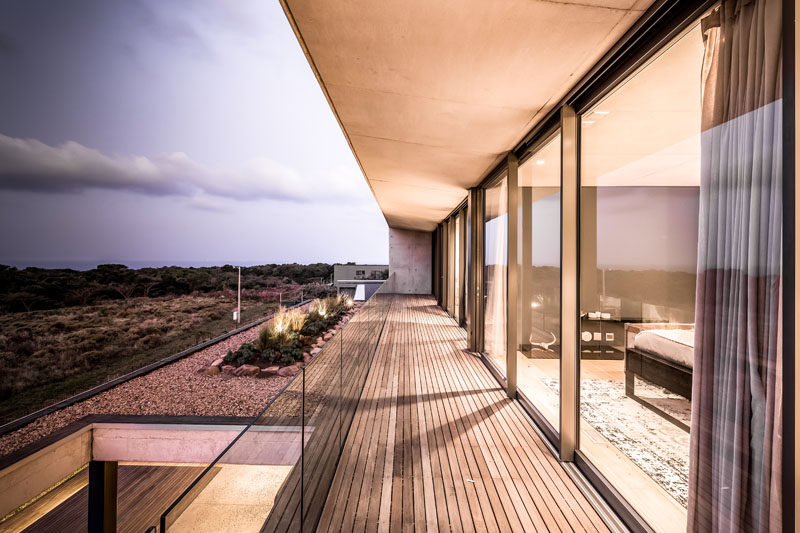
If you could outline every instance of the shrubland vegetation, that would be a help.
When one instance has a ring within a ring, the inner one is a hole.
[[[231,317],[236,305],[237,269],[231,266],[203,268],[164,267],[133,270],[121,265],[102,265],[90,271],[0,268],[0,423],[6,422],[229,331],[238,326]],[[278,310],[279,293],[285,301],[298,299],[301,292],[304,298],[326,297],[336,290],[319,280],[330,277],[331,265],[267,265],[242,269],[242,325]]]
[[[225,363],[237,366],[247,364],[262,366],[277,364],[288,365],[303,359],[304,350],[309,348],[316,337],[336,324],[353,306],[352,300],[343,294],[315,300],[306,312],[298,308],[289,310],[281,309],[270,324],[262,328],[256,341],[252,343],[244,343],[237,351],[229,351],[224,359]]]
[[[156,297],[215,293],[221,290],[235,290],[237,286],[237,268],[233,266],[187,268],[174,266],[168,267],[131,269],[119,264],[103,264],[92,270],[82,271],[67,269],[16,268],[0,264],[0,312],[21,312],[54,309],[73,306],[83,306],[113,300],[128,300],[135,297]],[[303,285],[328,283],[333,273],[333,265],[318,263],[308,265],[288,264],[279,265],[273,264],[242,268],[242,286],[244,295],[263,299],[278,299],[278,294],[299,290]]]

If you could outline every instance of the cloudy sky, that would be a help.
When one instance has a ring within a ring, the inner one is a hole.
[[[0,0],[0,181],[0,264],[84,266],[105,262],[121,262],[133,265],[342,261],[387,262],[387,227],[277,1],[239,0],[235,2],[148,0]]]

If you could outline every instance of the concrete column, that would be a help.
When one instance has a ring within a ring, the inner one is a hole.
[[[431,232],[409,230],[389,227],[389,243],[390,275],[394,275],[394,292],[401,294],[423,294],[428,295],[432,293],[432,269],[433,265],[432,242],[433,236]]]

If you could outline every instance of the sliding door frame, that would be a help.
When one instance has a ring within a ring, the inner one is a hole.
[[[784,446],[783,451],[783,510],[793,509],[792,523],[784,521],[784,529],[800,532],[800,476],[798,470],[798,455],[800,451],[800,439],[797,432],[800,427],[800,389],[797,385],[799,365],[797,347],[800,342],[800,310],[797,305],[800,300],[797,283],[798,259],[796,251],[800,229],[796,208],[800,191],[796,186],[797,169],[797,152],[800,148],[800,138],[797,134],[796,127],[800,117],[797,100],[798,94],[800,66],[800,43],[797,36],[800,13],[800,1],[783,0],[783,70],[782,75],[784,124],[783,139],[784,174],[783,191],[783,233],[784,237],[783,256],[783,366],[783,378],[784,398],[790,398],[789,402],[783,401]]]
[[[484,190],[478,186],[469,189],[467,205],[467,239],[467,312],[468,349],[473,352],[481,353],[483,349],[483,259],[484,255],[483,246],[483,214]]]
[[[556,447],[560,459],[583,474],[631,529],[649,531],[650,527],[579,450],[579,397],[580,355],[579,347],[580,257],[580,117],[717,2],[708,0],[656,0],[612,48],[486,176],[479,185],[469,190],[465,223],[467,297],[465,302],[469,349],[480,354],[483,362],[502,386],[507,387],[509,396],[518,396],[521,404]],[[516,346],[512,346],[511,324],[516,325],[517,302],[514,281],[518,280],[517,257],[517,224],[516,200],[511,199],[512,192],[516,194],[516,179],[508,181],[509,203],[507,314],[507,381],[484,354],[484,320],[485,188],[495,183],[514,161],[515,166],[560,127],[562,136],[561,295],[560,432],[553,435],[553,429],[524,396],[516,393]],[[784,469],[783,488],[784,529],[800,532],[800,521],[795,517],[800,510],[800,477],[795,466],[800,442],[796,433],[800,425],[800,391],[797,386],[796,343],[800,343],[800,313],[795,275],[800,266],[794,251],[799,227],[795,215],[797,191],[795,187],[797,141],[795,127],[798,120],[796,107],[797,57],[796,28],[792,24],[800,14],[800,6],[791,0],[783,0],[784,106],[784,238],[783,318],[784,412]],[[440,224],[440,253],[444,232]]]
[[[459,296],[458,309],[458,321],[460,326],[466,326],[466,302],[468,293],[467,276],[467,207],[465,206],[459,210],[458,214],[460,222],[458,240],[459,238],[459,278],[460,284],[458,298]]]
[[[559,457],[562,461],[573,462],[575,451],[579,448],[580,367],[579,318],[580,309],[579,301],[580,200],[579,172],[580,156],[580,132],[577,115],[571,106],[566,105],[561,108],[561,267],[560,271],[561,289],[561,342],[559,402],[560,426]]]
[[[535,406],[531,398],[527,397],[524,391],[517,387],[517,399],[545,436],[553,447],[557,450],[560,448],[560,439],[559,432],[541,412]],[[529,261],[532,256],[532,243],[526,237],[526,225],[531,223],[530,212],[526,213],[524,203],[532,198],[520,196],[521,225],[522,229],[520,241],[522,245],[518,255],[522,258],[522,264],[530,267]],[[560,122],[559,125],[543,132],[536,141],[527,147],[524,155],[519,157],[519,167],[521,167],[541,149],[553,140],[556,136],[561,134]],[[525,269],[520,268],[519,277],[523,294],[527,293],[525,288],[530,286],[531,281],[526,281]],[[527,323],[525,319],[530,317],[529,311],[530,307],[523,303],[518,306],[522,323]],[[559,245],[561,245],[561,228],[563,224],[563,215],[561,207],[559,213]],[[561,251],[559,251],[559,297],[561,297]],[[559,340],[563,336],[559,317]],[[522,343],[521,331],[517,331],[518,337]],[[559,154],[559,165],[561,165],[561,154]],[[561,195],[561,187],[559,187],[559,195]],[[559,309],[560,318],[561,309]]]
[[[486,238],[485,226],[486,222],[486,190],[496,185],[503,179],[507,179],[508,167],[508,158],[505,157],[500,165],[485,179],[480,183],[480,202],[477,220],[480,231],[479,237],[480,249],[479,265],[480,269],[480,287],[477,294],[479,298],[476,304],[480,311],[480,321],[476,326],[480,331],[480,352],[481,359],[487,368],[505,390],[508,386],[508,368],[504,375],[485,353],[485,306],[484,281]],[[507,264],[509,254],[507,249]],[[506,352],[506,362],[509,356]],[[508,313],[508,300],[506,304]],[[508,282],[505,290],[508,290]]]
[[[519,292],[517,288],[519,284],[518,235],[519,231],[518,172],[519,163],[517,157],[510,152],[507,156],[507,227],[507,233],[506,316],[506,392],[508,397],[513,399],[517,398],[517,372],[518,324]]]

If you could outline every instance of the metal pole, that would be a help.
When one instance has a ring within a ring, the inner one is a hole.
[[[241,267],[238,267],[238,287],[237,310],[237,323],[241,323]]]

